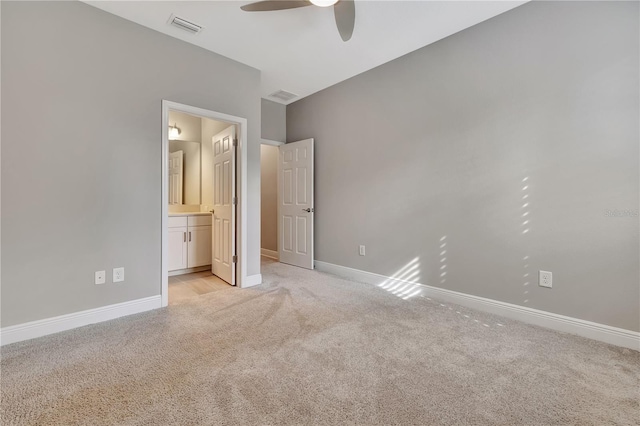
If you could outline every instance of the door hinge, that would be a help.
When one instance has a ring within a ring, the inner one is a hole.
[[[233,205],[237,205],[237,197],[233,197],[232,199],[232,203]]]
[[[232,258],[232,262],[235,263],[237,263],[237,255],[234,255]]]
[[[235,138],[233,140],[233,146],[236,147],[238,146],[238,140],[239,139]]]

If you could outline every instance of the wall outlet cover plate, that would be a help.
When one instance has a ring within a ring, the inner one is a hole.
[[[552,288],[552,272],[544,271],[540,270],[539,273],[539,283],[538,281],[539,286],[548,288]]]
[[[115,283],[124,281],[124,267],[119,267],[121,268],[114,268],[113,271],[113,282]]]

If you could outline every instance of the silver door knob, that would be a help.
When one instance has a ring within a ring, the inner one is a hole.
[[[314,209],[310,208],[306,208],[308,209],[302,209],[303,211],[308,212],[314,212]]]

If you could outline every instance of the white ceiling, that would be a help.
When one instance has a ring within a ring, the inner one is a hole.
[[[251,1],[234,0],[230,1],[85,1],[91,5],[142,25],[233,59],[262,71],[262,97],[267,98],[269,94],[281,89],[300,95],[299,99],[382,64],[525,3],[525,1],[373,1],[357,0],[355,29],[352,39],[346,43],[341,40],[336,28],[332,8],[308,7],[282,11],[249,13],[241,10],[240,6]],[[166,24],[171,13],[206,27],[200,34],[193,35]]]

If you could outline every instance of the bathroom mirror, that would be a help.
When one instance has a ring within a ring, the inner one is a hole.
[[[174,205],[192,205],[196,206],[201,204],[201,143],[182,140],[169,140],[170,166],[170,173],[179,173],[180,168],[182,179],[177,179],[176,183],[181,180],[181,188],[176,188],[170,183],[171,192],[169,198],[169,204]],[[176,178],[174,176],[169,178]]]

